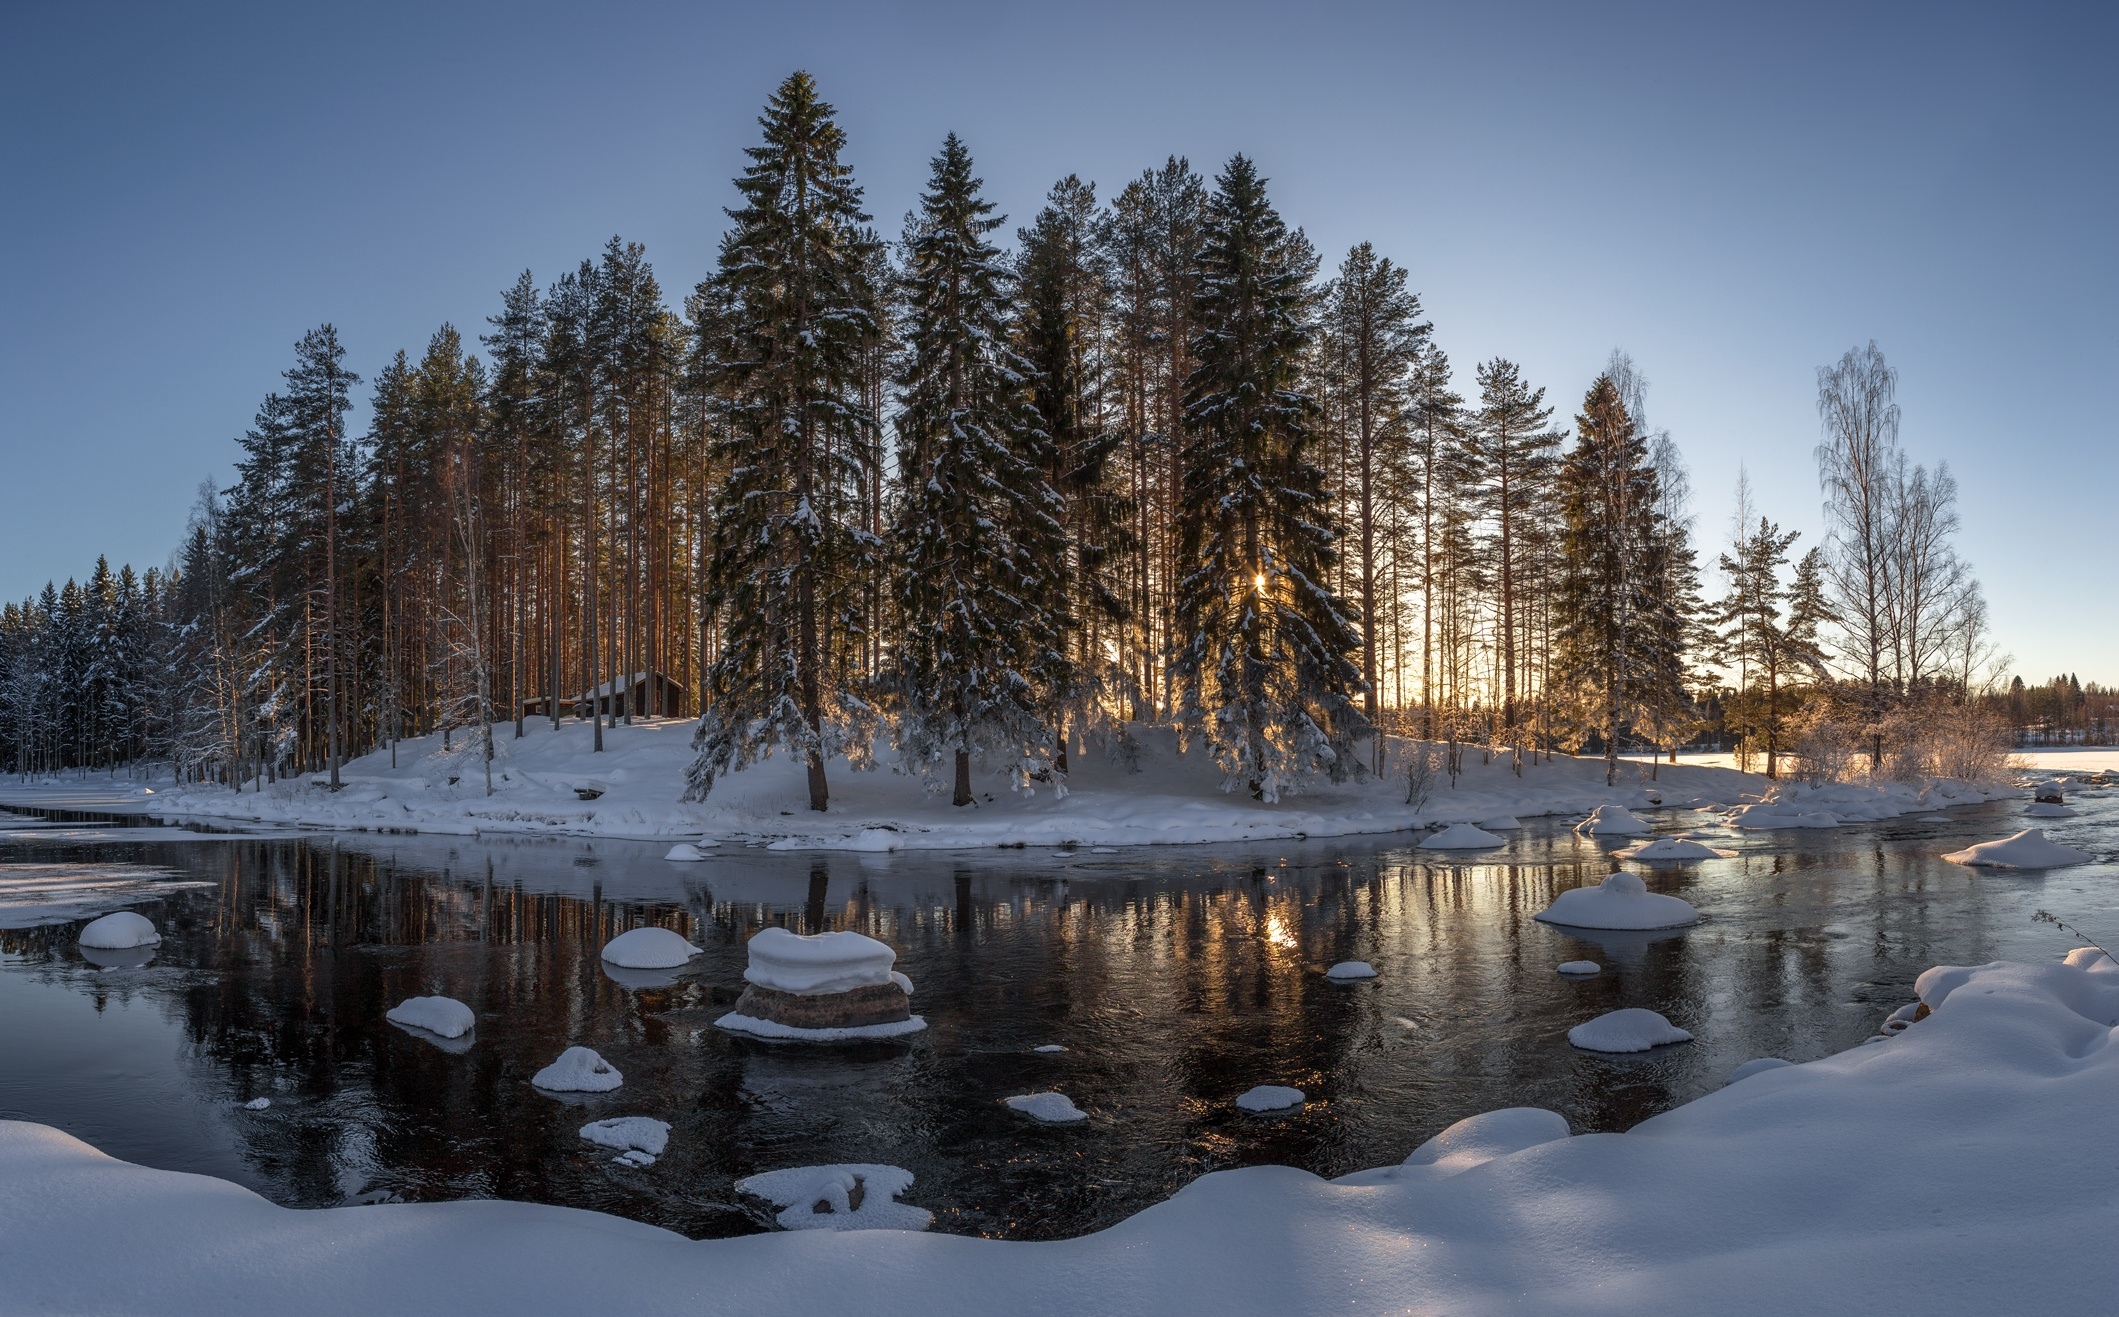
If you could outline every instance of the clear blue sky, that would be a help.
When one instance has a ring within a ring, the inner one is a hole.
[[[1162,5],[1124,4],[11,6],[0,24],[0,455],[0,598],[85,572],[99,552],[143,566],[166,559],[201,480],[228,481],[238,436],[306,328],[332,320],[363,376],[449,321],[474,335],[520,269],[546,281],[617,234],[643,242],[673,300],[706,273],[761,102],[792,68],[809,68],[838,110],[878,223],[893,233],[945,132],[964,135],[997,203],[1019,223],[1067,171],[1114,188],[1175,152],[1208,173],[1239,149],[1259,160],[1281,208],[1332,259],[1363,238],[1407,266],[1464,381],[1476,360],[1509,355],[1569,414],[1613,347],[1625,347],[1651,380],[1650,420],[1673,431],[1692,465],[1707,556],[1719,550],[1739,461],[1748,465],[1764,512],[1816,535],[1814,370],[1872,336],[1902,373],[1903,438],[1918,461],[1948,460],[1962,482],[1963,548],[1985,581],[2001,641],[2033,680],[2063,669],[2119,680],[2119,590],[2107,565],[2119,455],[2109,401],[2119,330],[2114,249],[2119,87],[2110,67],[2119,9],[2014,5],[1669,6]]]

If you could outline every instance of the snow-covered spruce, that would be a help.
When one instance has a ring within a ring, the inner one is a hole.
[[[475,1014],[466,1003],[444,996],[427,996],[407,999],[386,1013],[386,1020],[394,1024],[431,1033],[446,1039],[455,1039],[466,1035],[475,1025]]]
[[[534,1087],[551,1092],[607,1092],[619,1088],[623,1081],[622,1074],[590,1048],[573,1046],[564,1050],[557,1060],[534,1075],[531,1082]]]
[[[887,944],[850,931],[803,936],[772,926],[761,931],[748,942],[747,986],[731,1011],[715,1022],[723,1030],[779,1041],[833,1042],[898,1036],[926,1027],[923,1019],[910,1011],[911,979],[894,970],[895,952]]]
[[[1457,823],[1444,828],[1423,839],[1419,844],[1421,849],[1452,850],[1486,849],[1506,845],[1505,840],[1469,823]]]
[[[659,927],[649,926],[630,930],[610,940],[602,949],[601,960],[628,969],[668,969],[680,967],[703,951],[673,931]]]
[[[1547,909],[1534,917],[1550,924],[1602,930],[1651,930],[1686,926],[1699,921],[1698,909],[1680,898],[1647,892],[1643,880],[1633,873],[1619,872],[1609,875],[1600,885],[1563,891]]]
[[[1342,961],[1334,964],[1325,971],[1325,976],[1330,980],[1348,983],[1377,978],[1379,973],[1366,961]]]
[[[1643,1008],[1625,1008],[1607,1013],[1569,1030],[1568,1037],[1571,1044],[1584,1050],[1609,1053],[1626,1053],[1643,1051],[1666,1044],[1690,1041],[1694,1035],[1673,1025],[1659,1013]]]
[[[2007,838],[1978,844],[1943,856],[1945,860],[1966,866],[2023,869],[2041,869],[2068,866],[2092,861],[2095,857],[2084,851],[2049,841],[2041,829],[2027,829]]]
[[[873,1164],[838,1164],[784,1169],[754,1175],[735,1181],[737,1191],[762,1198],[781,1209],[774,1219],[784,1229],[795,1231],[818,1230],[880,1230],[925,1231],[933,1215],[924,1209],[894,1200],[914,1184],[913,1173],[898,1167]]]
[[[1304,1091],[1292,1087],[1271,1085],[1259,1085],[1248,1090],[1235,1099],[1235,1105],[1244,1111],[1257,1114],[1285,1111],[1301,1106],[1307,1101]]]
[[[94,920],[83,928],[77,938],[79,945],[100,950],[125,950],[155,946],[163,940],[153,922],[135,912],[119,911]]]
[[[1068,1124],[1087,1120],[1087,1113],[1078,1108],[1067,1096],[1056,1091],[1011,1096],[1002,1100],[1005,1106],[1040,1123],[1051,1124]]]

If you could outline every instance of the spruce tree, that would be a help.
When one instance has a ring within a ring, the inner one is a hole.
[[[1053,734],[1041,716],[1040,677],[1051,678],[1064,665],[1065,598],[1056,588],[1066,550],[1060,503],[1032,456],[1050,443],[1029,406],[1030,371],[1008,338],[1008,272],[986,235],[1001,223],[981,196],[968,152],[952,133],[933,162],[930,184],[904,235],[901,328],[905,341],[897,421],[900,494],[894,537],[900,575],[899,689],[904,701],[898,732],[902,760],[922,768],[953,759],[955,806],[972,804],[971,759],[977,753],[1008,760],[1021,784],[1051,761]]]
[[[1271,205],[1252,162],[1238,155],[1227,166],[1207,207],[1196,292],[1192,305],[1194,368],[1187,383],[1178,526],[1178,676],[1183,724],[1203,731],[1229,791],[1240,785],[1270,803],[1320,769],[1336,781],[1363,769],[1351,746],[1367,727],[1352,699],[1361,679],[1350,656],[1361,645],[1358,629],[1328,585],[1336,562],[1335,517],[1324,496],[1324,475],[1311,459],[1313,402],[1296,387],[1313,331],[1305,316],[1307,261]]]
[[[721,648],[704,681],[706,702],[687,779],[687,798],[704,800],[715,778],[780,748],[806,761],[811,809],[828,809],[825,758],[840,751],[860,754],[868,711],[847,664],[870,622],[863,580],[878,546],[860,522],[860,497],[872,460],[865,440],[874,423],[861,392],[864,349],[877,333],[874,290],[868,278],[874,242],[850,168],[839,159],[845,138],[808,74],[797,72],[779,86],[761,119],[765,141],[746,150],[752,162],[735,184],[744,198],[722,243],[717,277],[727,291],[729,357],[719,373],[732,421],[717,454],[729,476],[716,492],[702,603],[722,619]]]

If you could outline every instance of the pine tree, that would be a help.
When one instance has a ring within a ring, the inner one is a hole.
[[[1446,354],[1430,343],[1417,359],[1409,382],[1412,447],[1419,474],[1418,514],[1420,518],[1419,587],[1422,600],[1422,638],[1421,671],[1422,738],[1434,740],[1437,733],[1437,613],[1445,582],[1439,576],[1456,491],[1469,485],[1477,476],[1476,453],[1465,440],[1469,430],[1463,411],[1464,399],[1450,388],[1451,368]]]
[[[1058,675],[1065,656],[1056,649],[1068,629],[1064,596],[1054,588],[1066,550],[1058,498],[1033,460],[1051,447],[1029,404],[1030,369],[1008,341],[1008,274],[987,235],[1002,222],[979,194],[969,155],[953,133],[934,160],[929,188],[907,226],[901,281],[905,354],[899,377],[898,460],[901,488],[894,538],[900,576],[899,689],[904,701],[898,732],[902,760],[923,767],[953,758],[955,806],[972,804],[971,759],[977,753],[1010,761],[1021,785],[1051,762],[1053,733],[1042,717],[1040,679]]]
[[[1334,516],[1323,495],[1323,474],[1311,460],[1313,402],[1295,388],[1313,332],[1305,317],[1307,271],[1250,161],[1239,155],[1231,159],[1208,206],[1192,313],[1194,369],[1186,386],[1178,560],[1184,571],[1178,594],[1180,715],[1187,727],[1202,728],[1229,790],[1244,784],[1257,799],[1275,801],[1320,768],[1336,781],[1363,768],[1350,747],[1367,728],[1351,697],[1361,678],[1349,656],[1361,646],[1360,632],[1328,585],[1336,559]]]
[[[1531,389],[1514,363],[1498,357],[1476,368],[1482,398],[1471,431],[1485,483],[1480,499],[1491,537],[1486,553],[1498,593],[1495,599],[1502,727],[1513,731],[1518,725],[1519,644],[1526,604],[1520,588],[1536,509],[1543,506],[1557,465],[1556,451],[1562,436],[1544,428],[1553,413],[1543,403],[1544,389]]]
[[[705,680],[706,700],[686,796],[703,800],[716,777],[780,748],[807,762],[811,809],[828,808],[825,757],[843,750],[859,754],[868,711],[843,660],[855,652],[868,624],[864,579],[877,545],[858,517],[872,451],[862,442],[875,424],[861,395],[863,350],[876,334],[875,293],[868,280],[873,243],[850,167],[838,159],[845,140],[808,74],[797,72],[780,85],[761,120],[764,144],[746,150],[752,162],[736,184],[744,199],[722,244],[718,275],[730,300],[730,356],[721,373],[733,421],[720,453],[729,477],[717,492],[703,602],[723,619],[722,646]]]

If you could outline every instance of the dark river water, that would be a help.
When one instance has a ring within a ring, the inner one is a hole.
[[[1329,1176],[1396,1161],[1453,1120],[1509,1104],[1554,1108],[1578,1131],[1618,1130],[1718,1087],[1737,1064],[1762,1054],[1807,1061],[1861,1043],[1931,964],[2055,958],[2076,943],[2032,914],[2045,908],[2094,935],[2119,935],[2113,865],[2032,874],[1980,873],[1940,861],[1940,853],[2026,827],[2017,802],[1951,810],[1951,822],[1856,824],[1833,831],[1730,835],[1738,858],[1644,871],[1652,889],[1685,896],[1706,920],[1673,934],[1570,934],[1532,921],[1559,891],[1603,878],[1611,849],[1539,820],[1469,864],[1412,849],[1407,838],[1075,853],[1019,851],[852,857],[724,848],[703,864],[664,863],[665,844],[323,835],[273,840],[28,840],[0,846],[0,863],[149,864],[200,883],[136,905],[166,936],[145,967],[98,969],[74,945],[82,921],[0,933],[0,1116],[50,1123],[130,1162],[224,1176],[289,1206],[495,1196],[600,1209],[705,1237],[765,1229],[769,1217],[731,1188],[746,1173],[827,1162],[883,1162],[916,1172],[907,1199],[935,1212],[937,1230],[1018,1238],[1071,1236],[1119,1221],[1212,1169],[1281,1162]],[[746,937],[773,923],[804,932],[855,929],[893,945],[930,1028],[906,1041],[851,1048],[779,1047],[732,1038],[711,1025],[741,990]],[[604,972],[597,952],[612,935],[649,922],[679,930],[707,948],[671,986],[629,988]],[[1631,1058],[1570,1048],[1568,1027],[1623,1005],[1658,1009],[1698,1039]],[[459,997],[478,1013],[474,1042],[458,1055],[388,1024],[383,1014],[405,996]],[[646,1170],[620,1166],[576,1134],[589,1119],[650,1115],[673,1125],[668,1154]],[[620,1091],[566,1102],[532,1089],[528,1078],[570,1044],[593,1046],[625,1074]],[[2047,835],[2108,855],[2119,795],[2091,795]],[[1000,1106],[1002,1097],[1057,1087],[1092,1115],[1078,1127],[1038,1127]],[[1292,1084],[1311,1100],[1289,1117],[1249,1117],[1230,1101],[1255,1084]],[[1339,987],[1321,970],[1345,958],[1372,961],[1379,979]],[[1563,980],[1553,966],[1580,957],[1605,964],[1600,978]],[[1680,812],[1658,826],[1697,827],[1706,817]]]

